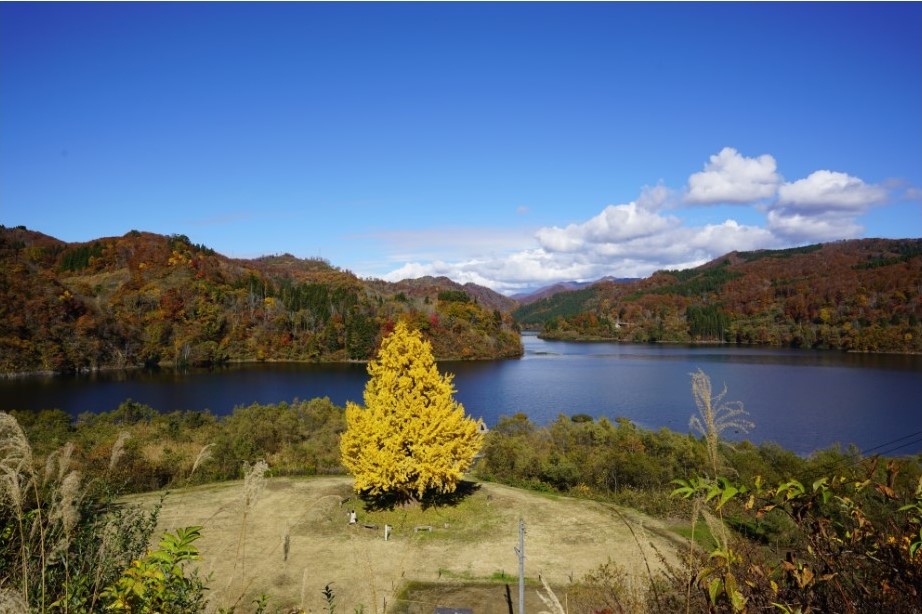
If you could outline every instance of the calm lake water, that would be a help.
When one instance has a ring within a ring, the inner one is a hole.
[[[536,424],[547,424],[561,413],[626,418],[643,427],[687,432],[689,417],[696,409],[690,390],[690,373],[700,368],[710,376],[716,393],[727,384],[727,400],[742,402],[756,426],[746,437],[755,442],[774,441],[802,455],[838,442],[855,444],[865,451],[900,454],[922,451],[922,356],[867,355],[726,346],[684,346],[554,342],[527,335],[523,337],[525,356],[520,359],[490,362],[441,362],[440,370],[455,373],[456,397],[470,414],[492,425],[501,416],[524,411]],[[161,410],[208,409],[217,414],[229,413],[235,406],[328,396],[338,406],[349,400],[360,403],[367,376],[364,365],[262,364],[187,371],[159,370],[0,380],[0,410],[58,408],[73,414],[112,410],[128,397]],[[731,439],[746,435],[729,433]]]

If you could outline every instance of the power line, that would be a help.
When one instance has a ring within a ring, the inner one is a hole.
[[[891,454],[891,453],[901,449],[917,443],[922,443],[922,437],[919,438],[896,447],[886,451],[881,454]]]
[[[870,456],[886,456],[896,451],[913,445],[922,442],[922,437],[917,437],[912,440],[897,446],[890,448],[884,449]]]
[[[912,445],[922,443],[922,431],[917,431],[867,449],[859,450],[859,459],[852,459],[846,458],[831,462],[817,468],[817,472],[813,475],[819,475],[839,468],[854,467],[865,461],[869,455],[868,453],[876,451],[876,453],[869,456],[887,455]],[[907,439],[911,440],[892,448],[890,447]]]
[[[866,454],[871,451],[881,448],[886,447],[892,444],[908,438],[915,437],[922,435],[922,431],[917,431],[912,433],[883,444],[864,450],[862,450],[862,454]]]

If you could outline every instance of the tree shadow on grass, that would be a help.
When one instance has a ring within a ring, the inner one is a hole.
[[[418,499],[406,493],[389,493],[378,495],[373,495],[369,493],[360,493],[359,495],[368,511],[383,511],[416,504],[420,505],[423,510],[432,508],[456,506],[480,489],[480,485],[474,482],[463,480],[458,483],[456,490],[450,493],[428,492]]]

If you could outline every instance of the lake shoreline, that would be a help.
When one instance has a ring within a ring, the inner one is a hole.
[[[529,331],[530,334],[544,341],[576,343],[608,343],[632,345],[655,345],[682,347],[705,347],[712,346],[736,348],[769,349],[780,349],[798,352],[829,352],[858,355],[922,356],[922,352],[892,351],[875,351],[834,348],[808,348],[777,344],[763,344],[741,343],[710,340],[688,341],[677,342],[673,341],[657,341],[641,342],[598,336],[580,336],[576,337],[548,335]]]
[[[922,356],[922,352],[888,351],[863,351],[835,348],[810,348],[771,344],[745,344],[714,340],[637,342],[615,338],[596,336],[555,336],[532,330],[522,330],[520,337],[534,337],[547,342],[559,342],[583,344],[587,345],[609,343],[621,345],[643,345],[669,347],[720,347],[744,349],[776,349],[807,354],[815,352],[828,352],[846,355],[915,356]],[[47,377],[85,375],[112,372],[134,372],[146,370],[167,369],[181,370],[192,369],[209,369],[232,365],[290,364],[299,365],[334,365],[367,364],[370,359],[308,360],[284,359],[238,359],[182,366],[174,361],[162,361],[154,365],[145,365],[84,367],[75,370],[57,371],[51,370],[0,372],[0,380],[25,379],[35,377]],[[485,363],[522,359],[525,354],[524,348],[521,354],[483,358],[447,357],[436,357],[436,363],[446,362]]]
[[[76,370],[58,371],[49,370],[29,371],[23,371],[0,373],[0,380],[6,380],[25,379],[35,377],[49,377],[86,375],[119,372],[155,371],[161,369],[165,369],[181,371],[187,370],[216,369],[229,366],[249,366],[273,364],[283,365],[287,364],[296,365],[345,365],[368,364],[370,359],[319,360],[272,359],[233,359],[224,361],[181,366],[171,361],[163,361],[153,365],[85,367]],[[460,362],[471,363],[488,363],[522,358],[524,353],[512,356],[501,356],[490,358],[436,357],[436,363],[456,363]]]

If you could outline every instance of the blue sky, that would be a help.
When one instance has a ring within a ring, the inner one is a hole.
[[[648,275],[657,269],[693,266],[735,249],[775,248],[856,237],[918,237],[922,232],[922,3],[800,3],[633,4],[627,3],[267,3],[0,3],[0,224],[22,225],[71,242],[141,230],[184,235],[235,258],[284,253],[326,259],[361,276],[394,280],[432,273],[510,293],[559,281]]]

